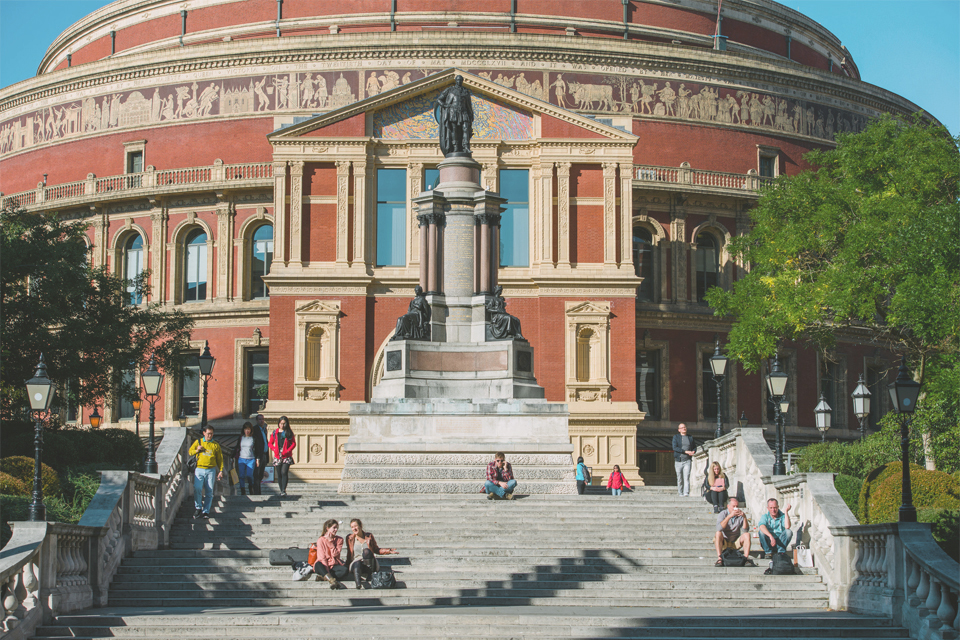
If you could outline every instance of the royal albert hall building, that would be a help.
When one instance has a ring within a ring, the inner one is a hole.
[[[351,403],[366,402],[383,371],[384,349],[418,282],[424,245],[411,199],[437,182],[440,153],[432,101],[461,74],[474,99],[473,157],[482,165],[482,185],[508,199],[500,224],[498,280],[535,353],[534,372],[549,401],[569,404],[571,442],[599,477],[618,463],[629,477],[664,483],[674,475],[668,439],[684,421],[699,438],[713,434],[719,405],[708,359],[731,327],[702,301],[709,286],[729,287],[743,270],[726,252],[731,237],[746,232],[764,180],[805,170],[807,151],[832,148],[835,133],[860,130],[879,113],[912,114],[918,106],[860,79],[857,64],[835,36],[803,14],[767,0],[642,0],[117,0],[74,24],[49,47],[35,77],[0,90],[0,186],[4,204],[53,212],[88,225],[92,261],[128,277],[149,269],[152,301],[183,310],[195,320],[192,346],[208,344],[217,360],[206,411],[221,435],[235,433],[248,415],[262,409],[270,422],[287,414],[298,437],[294,475],[305,480],[338,480],[344,462]],[[814,349],[787,342],[779,353],[789,376],[787,434],[792,441],[819,439],[813,410],[822,392],[833,410],[832,436],[853,436],[859,426],[849,397],[862,373],[875,393],[871,429],[886,407],[880,387],[889,363],[875,346],[842,335],[835,352],[824,358]],[[743,414],[751,425],[773,423],[762,376],[732,365],[722,383],[721,417],[728,431]],[[173,426],[182,409],[192,425],[200,420],[202,396],[197,378],[168,371],[157,420]],[[107,398],[101,407],[107,425],[135,428],[132,405]],[[66,408],[68,420],[87,421],[89,408]]]

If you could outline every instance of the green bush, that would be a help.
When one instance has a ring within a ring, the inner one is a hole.
[[[32,491],[34,474],[34,459],[23,456],[11,456],[0,459],[0,472],[6,473],[22,482]],[[43,494],[47,496],[52,496],[58,493],[60,489],[59,475],[47,464],[41,464],[41,479]]]
[[[932,533],[939,546],[954,560],[960,562],[960,509],[930,509],[918,509],[918,522],[932,523]]]
[[[911,482],[913,505],[918,509],[960,509],[960,484],[950,475],[942,472],[911,468]],[[902,500],[902,473],[897,470],[891,473],[894,463],[887,465],[886,473],[878,474],[879,483],[874,483],[874,488],[867,498],[867,510],[864,524],[874,524],[897,521],[899,508]]]
[[[838,474],[834,479],[835,487],[840,495],[851,511],[855,514],[857,513],[858,498],[863,484],[861,479],[850,475]]]
[[[863,479],[870,470],[899,458],[899,452],[887,446],[887,441],[875,433],[862,442],[836,442],[818,443],[794,450],[798,455],[796,463],[799,472],[813,472],[836,473]]]
[[[11,475],[0,471],[0,494],[13,496],[28,495],[30,491],[25,483]]]
[[[102,465],[131,470],[138,470],[145,455],[145,448],[141,440],[133,432],[122,429],[108,429],[90,430],[70,428],[55,430],[45,430],[42,456],[43,462],[56,469],[65,469],[72,466],[92,464]],[[4,453],[25,455],[32,458],[33,454],[33,431],[13,431],[5,428],[4,433]]]
[[[28,509],[32,497],[22,496],[0,495],[0,526],[0,548],[4,547],[10,539],[12,535],[12,529],[7,523],[13,521],[27,521]]]
[[[869,502],[871,495],[884,480],[894,473],[898,474],[902,474],[902,465],[899,461],[889,463],[874,469],[867,474],[860,492],[858,499],[856,514],[859,522],[862,524],[869,524]],[[912,473],[922,470],[920,466],[915,464],[911,464],[911,471]]]

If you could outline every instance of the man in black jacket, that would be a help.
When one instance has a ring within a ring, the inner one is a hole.
[[[673,435],[672,448],[674,453],[675,469],[677,475],[678,491],[679,495],[685,497],[689,496],[690,490],[690,479],[692,464],[692,458],[695,453],[697,445],[693,437],[687,434],[687,426],[683,423],[678,424],[678,434]]]
[[[266,422],[262,414],[257,414],[256,419],[257,423],[254,428],[253,436],[260,440],[261,445],[257,449],[260,453],[258,459],[259,464],[255,467],[254,476],[253,495],[261,495],[261,485],[265,469],[268,465],[270,456],[268,444],[268,435]]]

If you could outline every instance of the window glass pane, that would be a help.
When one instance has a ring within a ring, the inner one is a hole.
[[[186,416],[199,416],[200,384],[199,365],[197,356],[192,356],[188,358],[182,370],[180,390],[180,405]]]
[[[701,233],[697,236],[696,265],[697,302],[703,302],[705,294],[710,288],[718,285],[718,274],[719,270],[718,251],[715,238],[707,233]]]
[[[659,351],[637,351],[637,399],[639,410],[646,413],[646,419],[658,419],[660,415],[659,401],[660,397],[659,368]]]
[[[638,289],[638,301],[652,301],[654,288],[653,271],[653,251],[651,234],[647,229],[635,226],[633,234],[633,260],[635,268],[635,274],[643,279]]]
[[[717,416],[717,386],[714,379],[710,359],[713,355],[713,351],[701,353],[702,363],[702,388],[703,396],[702,400],[703,412],[703,418],[706,420],[715,420]],[[726,376],[724,376],[721,385],[721,393],[726,394]],[[727,420],[725,410],[722,419]]]
[[[377,266],[404,266],[406,262],[405,251],[406,191],[406,169],[378,169],[377,177]]]
[[[135,412],[131,402],[125,398],[121,397],[119,404],[119,419],[129,419],[134,418]],[[134,368],[122,371],[122,387],[127,388],[135,388],[136,380]]]
[[[425,191],[436,187],[439,182],[439,170],[435,168],[428,168],[424,170],[424,179],[423,183]]]
[[[186,248],[186,266],[184,300],[188,302],[193,301],[201,301],[206,299],[207,255],[206,234],[201,231],[195,231],[189,237]]]
[[[272,225],[262,225],[254,233],[253,240],[251,266],[251,297],[255,299],[269,297],[268,289],[261,278],[269,273],[274,251],[273,230]]]
[[[133,282],[143,271],[143,239],[138,233],[127,242],[125,252],[125,267],[124,278],[130,282],[127,284],[128,304],[135,305],[142,303],[142,295],[139,295]]]
[[[527,170],[501,170],[499,174],[500,180],[500,195],[508,200],[501,217],[500,240],[500,266],[529,266],[529,182]]]
[[[143,171],[143,153],[138,151],[128,154],[128,164],[127,173],[138,173]]]
[[[764,156],[760,158],[760,176],[772,178],[774,177],[775,158]]]
[[[258,350],[256,351],[248,351],[247,370],[248,394],[248,407],[247,416],[260,411],[268,396],[269,350]]]

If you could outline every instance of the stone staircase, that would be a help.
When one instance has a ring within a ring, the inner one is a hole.
[[[815,569],[798,576],[763,576],[766,561],[756,568],[715,568],[712,541],[716,516],[701,498],[679,498],[672,488],[642,488],[617,498],[607,495],[520,495],[513,501],[487,501],[483,495],[337,494],[334,484],[288,486],[288,495],[232,496],[220,499],[210,520],[191,520],[192,505],[182,507],[167,550],[139,552],[124,561],[110,588],[109,608],[61,617],[38,630],[37,637],[240,638],[340,637],[532,637],[705,638],[710,637],[903,638],[906,632],[886,619],[826,611],[827,591]],[[340,534],[347,534],[351,517],[360,517],[381,545],[400,549],[400,555],[381,558],[381,566],[395,570],[399,588],[387,590],[330,589],[326,582],[292,582],[290,567],[269,565],[269,549],[306,546],[317,538],[323,521],[332,518],[342,521]]]

